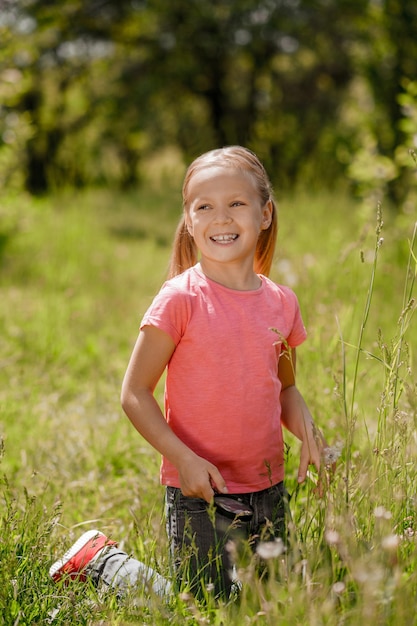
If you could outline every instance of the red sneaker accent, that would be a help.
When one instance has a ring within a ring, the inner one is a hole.
[[[117,542],[108,539],[104,534],[97,530],[91,530],[84,533],[64,555],[64,556],[53,564],[48,573],[55,582],[59,581],[63,577],[70,579],[68,580],[77,579],[85,582],[86,576],[82,573],[95,555],[106,546],[117,545]]]

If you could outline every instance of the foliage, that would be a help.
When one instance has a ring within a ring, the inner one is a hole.
[[[242,562],[239,572],[244,584],[240,600],[229,605],[197,604],[186,592],[166,604],[139,591],[119,603],[113,595],[102,596],[87,585],[56,586],[48,578],[48,567],[85,529],[97,527],[121,542],[122,547],[167,575],[169,570],[166,541],[161,523],[163,491],[158,482],[158,456],[135,433],[119,407],[119,389],[140,318],[165,276],[171,239],[180,208],[179,189],[160,192],[144,187],[141,191],[124,195],[107,192],[71,193],[37,200],[23,195],[5,200],[2,206],[7,241],[0,259],[0,425],[3,444],[1,455],[0,607],[4,624],[262,624],[394,624],[398,626],[413,624],[416,591],[416,418],[415,357],[411,349],[416,340],[412,317],[415,310],[416,232],[407,216],[383,207],[376,220],[367,207],[339,195],[327,194],[288,197],[280,202],[281,228],[273,277],[296,288],[310,337],[298,353],[297,382],[339,461],[331,481],[330,467],[324,469],[330,488],[322,500],[314,494],[316,476],[312,475],[305,486],[297,487],[298,442],[287,436],[287,487],[292,494],[293,538],[298,547],[294,562],[273,555],[266,561],[270,577],[262,582],[255,577],[253,562]],[[173,196],[178,198],[178,211],[172,211]],[[318,225],[326,225],[321,238]],[[162,387],[156,395],[162,401]]]
[[[372,197],[386,188],[403,203],[414,180],[400,155],[415,145],[416,125],[403,98],[415,98],[409,84],[417,74],[416,47],[417,8],[413,0],[260,0],[214,0],[206,4],[200,0],[178,0],[172,4],[159,0],[100,0],[3,0],[0,16],[0,35],[3,43],[0,53],[0,185],[23,187],[36,194],[48,189],[106,183],[127,187],[141,181],[145,162],[152,153],[176,145],[186,161],[209,148],[235,143],[247,145],[259,153],[278,186],[290,186],[302,182],[311,186],[318,180],[329,185],[347,175],[358,192]]]

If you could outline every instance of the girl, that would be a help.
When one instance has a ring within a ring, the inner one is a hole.
[[[284,450],[281,423],[302,441],[298,480],[305,480],[309,463],[320,467],[321,445],[317,439],[313,420],[295,384],[295,349],[306,337],[296,297],[289,288],[275,284],[267,278],[272,264],[277,230],[277,214],[270,183],[264,168],[254,153],[242,147],[233,146],[205,153],[194,161],[187,170],[183,187],[183,215],[175,236],[169,278],[145,314],[123,383],[121,398],[123,408],[135,428],[162,456],[161,481],[166,487],[166,514],[168,535],[175,565],[176,577],[196,593],[209,583],[217,595],[229,596],[233,585],[233,566],[228,541],[239,536],[249,539],[254,548],[258,542],[285,538]],[[164,415],[154,396],[155,387],[167,367]]]

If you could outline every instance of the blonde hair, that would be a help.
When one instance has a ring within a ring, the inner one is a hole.
[[[168,277],[171,278],[183,272],[197,263],[198,257],[198,251],[193,238],[187,228],[185,218],[188,202],[188,189],[191,178],[197,172],[207,167],[214,166],[222,166],[234,168],[251,175],[256,183],[263,207],[269,200],[272,205],[272,216],[271,223],[267,229],[261,231],[259,236],[255,253],[254,266],[254,272],[265,275],[269,275],[274,255],[278,225],[276,205],[273,198],[271,183],[264,167],[254,152],[240,146],[229,146],[204,153],[193,161],[188,168],[185,177],[182,190],[183,202],[183,215],[178,225],[174,239]]]

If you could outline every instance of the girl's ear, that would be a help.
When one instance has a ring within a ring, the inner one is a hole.
[[[187,230],[190,236],[193,237],[193,230],[191,222],[188,216],[186,214],[184,217],[184,223]]]
[[[272,200],[268,200],[268,201],[264,206],[262,210],[262,217],[261,230],[267,230],[271,224],[273,215],[274,208]]]

